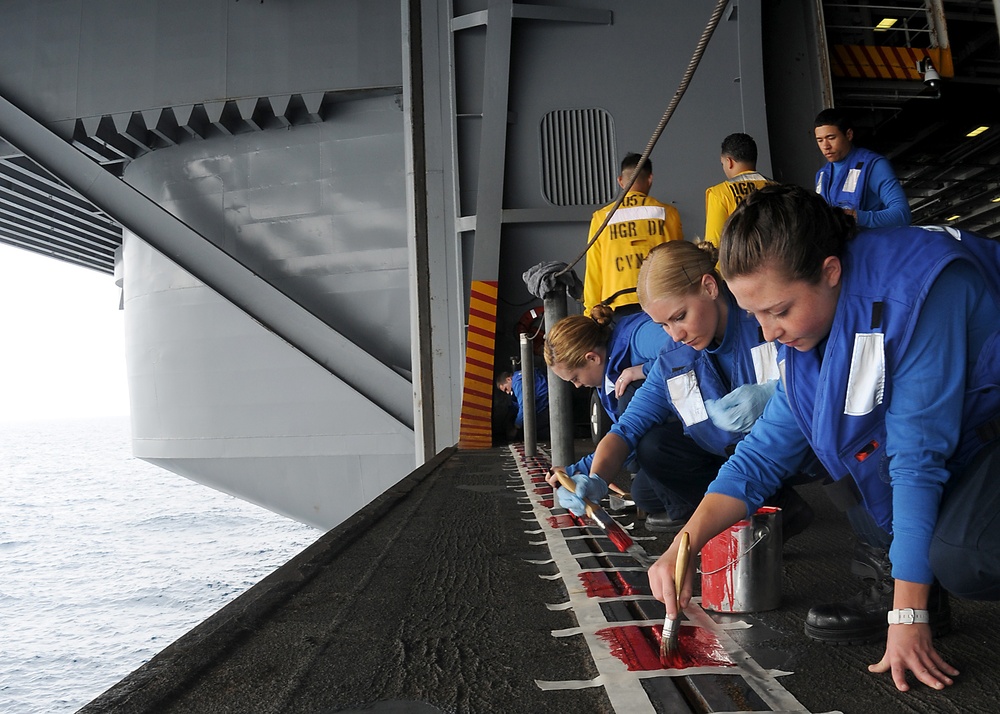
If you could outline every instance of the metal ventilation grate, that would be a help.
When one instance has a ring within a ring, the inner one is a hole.
[[[545,115],[541,120],[542,192],[547,201],[558,206],[588,205],[609,203],[615,196],[617,168],[612,117],[606,110],[594,109],[556,110]]]

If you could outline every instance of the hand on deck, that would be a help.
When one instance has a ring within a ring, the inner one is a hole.
[[[942,658],[933,646],[931,628],[929,624],[898,624],[889,626],[885,653],[881,661],[868,667],[869,671],[875,673],[891,672],[892,678],[898,690],[904,692],[909,690],[906,674],[909,670],[916,676],[917,680],[932,688],[940,690],[954,682],[952,678],[960,673]]]

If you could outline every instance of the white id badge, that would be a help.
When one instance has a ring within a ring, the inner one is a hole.
[[[855,193],[860,175],[860,170],[852,167],[848,172],[842,191],[846,193]]]
[[[695,373],[692,370],[667,380],[666,385],[672,402],[685,425],[689,426],[707,420],[708,416]]]
[[[884,337],[882,333],[859,334],[855,334],[855,341],[847,387],[844,414],[854,416],[860,416],[870,413],[874,408],[882,403],[884,390],[885,372]]]
[[[779,378],[779,374],[777,362],[777,350],[774,342],[768,342],[751,348],[751,355],[757,384],[763,384]]]

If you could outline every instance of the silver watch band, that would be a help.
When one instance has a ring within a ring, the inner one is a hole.
[[[903,609],[896,609],[888,611],[887,617],[887,621],[889,625],[900,624],[926,624],[930,622],[930,615],[928,610],[918,610],[911,608],[905,608]]]

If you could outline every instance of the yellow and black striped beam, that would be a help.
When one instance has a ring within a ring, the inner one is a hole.
[[[837,78],[874,79],[922,80],[922,76],[917,69],[917,62],[929,58],[940,77],[954,77],[954,70],[950,48],[943,49],[933,48],[920,49],[915,48],[858,45],[833,45],[831,49],[831,74]]]
[[[471,288],[462,408],[460,422],[459,449],[484,449],[492,447],[492,412],[494,388],[494,375],[498,281],[473,281]]]

